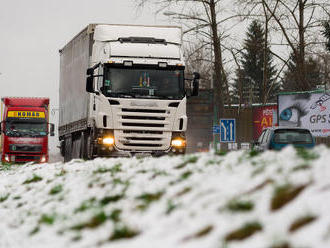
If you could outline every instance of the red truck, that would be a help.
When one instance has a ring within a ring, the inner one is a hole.
[[[2,162],[13,163],[22,163],[34,161],[40,163],[48,162],[48,134],[54,137],[54,124],[49,123],[49,98],[25,97],[6,97],[2,99],[2,104],[1,108],[3,116],[0,128],[2,134],[1,141]]]

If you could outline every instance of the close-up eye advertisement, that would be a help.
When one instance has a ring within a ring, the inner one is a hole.
[[[317,136],[321,137],[328,136],[330,132],[329,126],[330,122],[330,92],[322,93],[301,93],[283,94],[278,96],[278,115],[279,125],[282,126],[303,127],[311,130],[313,136]]]

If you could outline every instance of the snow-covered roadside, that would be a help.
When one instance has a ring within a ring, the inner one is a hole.
[[[312,151],[297,152],[291,146],[279,153],[270,151],[260,154],[247,151],[238,151],[222,156],[211,153],[191,154],[184,156],[153,158],[134,158],[96,159],[92,161],[74,160],[65,164],[60,162],[50,164],[14,166],[10,169],[2,168],[0,172],[0,247],[57,247],[170,248],[174,247],[201,248],[214,248],[223,247],[230,248],[301,247],[322,248],[330,247],[330,215],[329,211],[330,197],[330,150],[320,145]]]

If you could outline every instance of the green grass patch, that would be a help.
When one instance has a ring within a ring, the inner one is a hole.
[[[61,185],[57,185],[53,187],[49,192],[50,195],[54,195],[59,193],[63,190],[63,186]]]
[[[209,226],[206,226],[195,233],[189,236],[184,238],[183,240],[186,241],[194,239],[201,238],[209,234],[214,228],[212,225],[207,225]]]
[[[297,156],[298,156],[305,160],[314,160],[320,157],[319,156],[319,155],[315,153],[311,150],[303,148],[296,148],[296,152]]]
[[[172,213],[178,206],[177,204],[173,204],[175,203],[171,200],[168,200],[167,205],[166,215],[168,215]]]
[[[228,243],[228,241],[232,241],[243,240],[251,236],[257,232],[262,231],[262,225],[258,222],[251,222],[247,223],[243,226],[240,228],[229,233],[225,236],[225,239]]]
[[[109,216],[109,219],[116,223],[118,223],[120,220],[120,216],[122,211],[119,209],[114,209]]]
[[[215,154],[219,156],[223,156],[227,155],[227,152],[222,150],[218,151],[216,151]]]
[[[304,216],[297,219],[290,225],[289,230],[290,232],[294,232],[307,225],[311,223],[317,219],[317,217],[312,215],[306,215],[308,216]]]
[[[247,201],[233,200],[229,202],[226,207],[227,209],[233,212],[248,212],[253,210],[254,208],[254,203],[251,201]]]
[[[3,162],[0,167],[0,171],[6,171],[11,169],[11,164],[6,162]]]
[[[80,206],[74,210],[74,213],[83,212],[89,209],[97,206],[95,197],[91,198],[82,202]]]
[[[29,235],[32,236],[34,235],[40,231],[40,227],[38,226],[37,226],[29,232]]]
[[[94,171],[93,173],[95,174],[102,173],[100,174],[107,173],[111,173],[111,175],[113,175],[122,171],[121,168],[122,164],[120,163],[115,164],[113,167],[101,167]]]
[[[136,198],[144,202],[136,207],[141,210],[144,210],[149,207],[150,204],[156,201],[157,201],[163,196],[164,192],[162,191],[154,193],[145,193],[137,197]]]
[[[182,173],[180,177],[181,180],[185,180],[189,178],[192,174],[192,172],[191,171],[187,171],[183,173]]]
[[[106,196],[101,199],[100,201],[100,205],[103,206],[104,206],[110,203],[119,201],[119,200],[123,198],[125,196],[122,194],[119,194],[111,196]]]
[[[307,164],[300,164],[302,165],[295,166],[292,170],[293,172],[302,170],[306,170],[311,169],[311,166]]]
[[[176,195],[176,197],[179,197],[188,193],[192,190],[191,187],[185,187],[183,190],[179,191]]]
[[[39,222],[41,224],[52,225],[55,221],[55,215],[53,214],[54,215],[43,214],[40,219]]]
[[[187,164],[192,163],[196,163],[198,161],[198,157],[197,156],[194,156],[190,157],[187,159],[182,163],[175,167],[175,169],[180,169],[184,168]]]
[[[19,200],[23,197],[19,196],[15,196],[14,195],[13,200]]]
[[[248,154],[250,158],[258,156],[261,152],[254,149],[252,149],[252,150],[248,152]]]
[[[139,231],[132,229],[125,225],[117,225],[114,230],[110,237],[109,236],[109,241],[112,241],[124,239],[129,239],[134,237],[138,235],[139,233]]]
[[[5,201],[9,198],[10,194],[5,194],[7,195],[0,196],[0,203],[4,202]]]
[[[68,172],[66,170],[62,169],[61,170],[61,171],[54,176],[60,177],[63,176]]]
[[[42,180],[42,177],[39,176],[35,174],[33,174],[32,178],[30,178],[24,181],[23,184],[26,184],[38,182]]]
[[[307,185],[303,185],[295,186],[290,184],[287,184],[276,187],[273,195],[271,201],[271,211],[275,211],[281,208],[290,202],[294,199],[305,189]]]
[[[281,242],[276,244],[275,244],[270,247],[271,248],[291,248],[290,244],[287,242]]]
[[[71,227],[72,230],[74,230],[78,231],[86,228],[93,229],[101,225],[105,222],[107,218],[106,214],[102,211],[93,216],[92,218],[87,221],[76,225]]]

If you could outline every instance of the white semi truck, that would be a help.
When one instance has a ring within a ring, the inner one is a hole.
[[[60,50],[60,78],[59,97],[60,103],[59,126],[59,136],[61,152],[66,162],[74,158],[90,159],[99,156],[129,156],[139,153],[149,153],[155,156],[170,152],[177,153],[184,153],[186,146],[185,132],[187,127],[186,102],[187,95],[198,95],[199,74],[195,72],[193,78],[189,79],[192,83],[189,89],[185,90],[184,62],[182,48],[182,32],[180,27],[174,26],[154,26],[99,24],[90,24]]]

